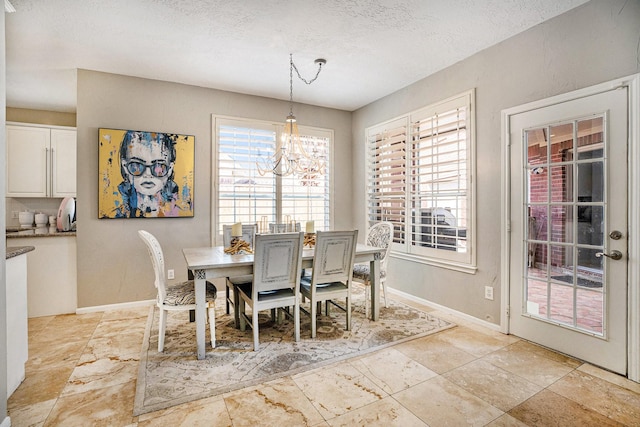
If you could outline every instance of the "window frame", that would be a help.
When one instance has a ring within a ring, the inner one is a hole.
[[[366,128],[365,133],[366,154],[364,159],[365,165],[366,204],[365,209],[365,217],[368,225],[378,220],[371,217],[374,206],[372,187],[373,178],[369,172],[374,171],[371,154],[372,146],[375,142],[374,136],[388,130],[396,128],[399,124],[404,127],[405,134],[404,169],[404,203],[402,224],[404,224],[404,231],[400,231],[400,242],[394,241],[390,253],[394,257],[472,274],[477,271],[476,208],[476,159],[475,94],[473,89],[467,91]],[[415,226],[412,216],[412,198],[414,194],[412,183],[412,174],[416,168],[411,165],[414,158],[414,125],[420,120],[461,107],[466,108],[465,130],[466,142],[466,200],[468,216],[466,223],[467,252],[448,251],[435,248],[426,248],[412,244],[412,235]],[[386,220],[383,216],[381,220]]]
[[[225,125],[266,130],[275,132],[276,142],[284,131],[284,123],[241,117],[212,114],[212,146],[211,157],[212,161],[211,190],[211,242],[212,246],[222,245],[222,240],[220,216],[220,205],[218,201],[220,196],[218,155],[219,147],[219,127]],[[327,167],[328,171],[328,229],[332,228],[334,221],[334,131],[330,129],[298,125],[300,136],[310,136],[328,139]],[[284,200],[282,196],[283,180],[288,178],[275,176],[276,181],[274,195],[276,199],[276,218],[283,218],[283,204]],[[306,218],[295,218],[304,229]],[[323,229],[326,227],[316,224],[316,229]]]

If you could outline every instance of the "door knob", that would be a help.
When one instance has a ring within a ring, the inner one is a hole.
[[[598,252],[594,255],[597,257],[601,257],[603,256],[611,258],[613,260],[619,260],[621,259],[623,255],[620,251],[616,250],[614,250],[609,254],[607,254],[602,252]]]
[[[614,240],[618,240],[622,238],[622,234],[620,231],[616,230],[613,230],[609,235],[610,238]]]

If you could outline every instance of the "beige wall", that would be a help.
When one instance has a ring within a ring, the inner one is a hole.
[[[354,147],[354,225],[364,227],[366,217],[365,206],[364,133],[366,127],[449,97],[472,88],[476,88],[477,212],[477,250],[478,272],[472,275],[394,258],[390,260],[387,282],[389,286],[493,323],[500,322],[501,264],[500,254],[501,152],[501,110],[606,81],[640,72],[638,45],[640,38],[640,1],[613,0],[607,1],[595,0],[531,29],[354,112],[353,117]],[[484,289],[486,285],[494,287],[495,301],[484,300]]]
[[[6,110],[6,121],[38,124],[75,127],[76,125],[76,113],[69,113],[50,111],[27,109],[7,107]]]
[[[7,415],[7,356],[6,351],[0,351],[0,424],[8,424]],[[0,288],[0,313],[6,313],[6,267],[5,263],[6,251],[6,236],[3,235],[0,245]],[[5,60],[5,14],[3,11],[0,20],[0,75],[5,76],[6,65]],[[4,77],[0,79],[0,126],[4,129],[5,125],[6,87]],[[5,191],[6,185],[4,171],[0,177],[0,220],[3,224],[5,220]],[[3,343],[2,348],[5,348],[7,322],[6,315],[0,315],[0,343]],[[6,164],[6,157],[5,132],[0,132],[0,164]]]
[[[78,134],[78,192],[77,196],[78,308],[151,299],[155,298],[151,263],[143,243],[137,235],[137,229],[145,229],[157,236],[164,249],[167,268],[176,269],[176,279],[186,280],[186,266],[181,252],[181,248],[210,245],[212,136],[211,131],[211,113],[282,122],[288,111],[288,102],[172,83],[83,70],[78,70],[77,128]],[[101,127],[169,132],[195,135],[195,216],[191,218],[147,219],[98,219],[98,129]],[[335,228],[352,227],[351,142],[351,116],[349,112],[304,105],[293,105],[299,124],[335,129],[335,183]]]

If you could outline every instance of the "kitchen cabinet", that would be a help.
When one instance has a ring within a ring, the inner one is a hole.
[[[7,340],[6,344],[7,360],[7,397],[11,395],[25,378],[25,364],[28,358],[28,332],[27,309],[27,254],[6,259],[6,302]]]
[[[76,196],[76,129],[67,127],[55,127],[36,125],[8,124],[6,128],[6,155],[7,161],[6,176],[7,186],[6,197],[53,197],[60,198]]]
[[[12,243],[16,241],[23,245],[36,247],[34,251],[28,254],[27,278],[28,276],[27,305],[29,318],[64,314],[75,313],[77,308],[77,257],[76,236],[75,235],[52,237],[34,237],[8,238]]]

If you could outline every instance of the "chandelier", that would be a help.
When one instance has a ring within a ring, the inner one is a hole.
[[[295,70],[298,78],[308,85],[314,82],[318,77],[323,67],[326,63],[326,59],[317,59],[313,62],[318,65],[318,69],[315,75],[311,80],[307,80],[302,77],[292,59],[292,54],[290,54],[290,93],[289,102],[290,110],[285,122],[284,128],[274,154],[268,157],[262,158],[256,162],[258,171],[261,176],[271,173],[280,176],[299,175],[309,177],[324,173],[324,158],[314,149],[309,153],[305,148],[300,136],[296,119],[293,113],[293,71]]]

